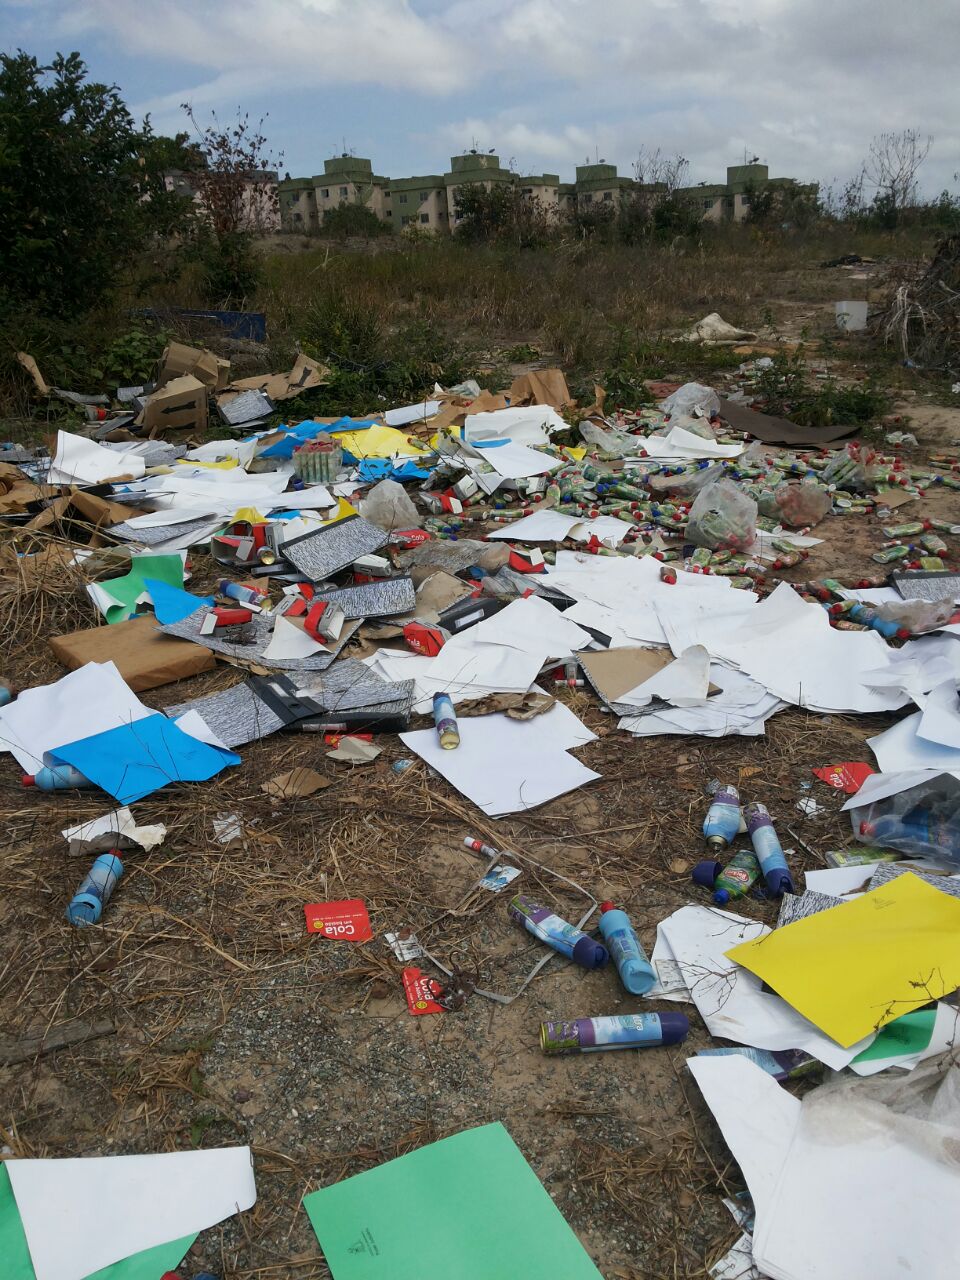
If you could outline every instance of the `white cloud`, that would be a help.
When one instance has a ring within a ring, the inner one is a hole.
[[[315,146],[318,126],[337,105],[328,99],[343,86],[362,86],[384,97],[389,134],[423,138],[420,159],[411,148],[405,163],[426,172],[444,163],[429,147],[459,150],[475,137],[527,171],[562,169],[564,178],[595,149],[626,172],[640,145],[682,153],[690,160],[694,179],[716,180],[748,150],[761,156],[776,174],[827,180],[856,168],[875,132],[913,127],[937,137],[925,170],[924,187],[934,192],[951,181],[960,153],[960,84],[954,70],[960,38],[960,7],[955,0],[931,0],[909,7],[900,0],[574,0],[169,0],[153,14],[138,0],[38,0],[34,28],[44,39],[87,36],[149,62],[150,84],[134,107],[154,109],[158,127],[170,127],[180,100],[230,109],[256,95],[260,102],[282,94],[302,105],[302,136],[294,148],[299,154]],[[158,79],[157,64],[173,69],[167,85]],[[192,90],[168,92],[170,83],[192,83]],[[385,154],[379,164],[389,172],[398,168]]]

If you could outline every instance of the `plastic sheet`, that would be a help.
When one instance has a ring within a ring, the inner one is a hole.
[[[854,838],[865,844],[893,850],[916,857],[925,857],[939,864],[960,868],[960,781],[948,774],[942,774],[896,794],[849,810]]]
[[[698,495],[691,508],[687,528],[688,539],[694,544],[712,549],[727,549],[744,552],[755,543],[756,535],[757,503],[727,479],[720,479],[704,488]]]
[[[658,407],[673,416],[686,415],[693,415],[698,408],[707,416],[720,410],[720,400],[718,394],[711,388],[695,382],[685,384],[659,403]]]

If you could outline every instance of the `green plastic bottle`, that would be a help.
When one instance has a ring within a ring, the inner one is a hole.
[[[714,901],[722,906],[732,899],[743,896],[749,891],[760,875],[760,866],[757,858],[751,850],[741,849],[736,852],[717,878],[714,887]]]

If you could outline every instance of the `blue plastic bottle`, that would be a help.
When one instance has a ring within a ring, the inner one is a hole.
[[[94,924],[100,919],[103,906],[109,899],[123,872],[121,860],[115,854],[109,853],[97,857],[66,910],[66,917],[73,925],[82,926]]]
[[[65,789],[88,789],[96,786],[78,770],[67,763],[43,767],[35,775],[22,775],[22,785],[26,787],[35,786],[44,791],[53,791]]]
[[[623,986],[631,994],[642,995],[656,983],[656,974],[643,950],[626,913],[608,901],[600,904],[599,927],[612,959],[616,965]]]
[[[568,922],[523,895],[516,895],[508,905],[508,914],[529,932],[556,951],[567,956],[586,969],[598,969],[605,966],[609,958],[606,948]]]
[[[0,709],[8,704],[15,698],[15,691],[10,687],[0,683]]]
[[[906,814],[891,813],[879,816],[873,820],[859,822],[859,836],[875,847],[893,849],[902,853],[919,857],[939,855],[945,862],[960,863],[960,840],[955,825],[926,807],[916,807]]]
[[[703,831],[708,847],[712,850],[723,850],[733,842],[740,828],[741,817],[739,791],[731,784],[715,783],[713,787],[712,799],[704,822]]]
[[[775,896],[781,896],[784,892],[795,893],[793,881],[781,846],[768,811],[761,803],[752,803],[746,806],[744,814],[749,834],[769,892]]]

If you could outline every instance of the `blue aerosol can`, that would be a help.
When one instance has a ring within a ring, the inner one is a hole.
[[[15,699],[17,691],[7,684],[0,683],[0,708],[5,706]]]
[[[85,926],[97,923],[101,915],[103,907],[110,897],[123,872],[121,860],[112,852],[97,857],[66,910],[66,918],[74,925]]]
[[[769,892],[775,896],[781,896],[784,892],[795,893],[795,889],[785,857],[769,813],[764,805],[755,802],[746,806],[744,814],[753,847]]]
[[[735,786],[718,782],[711,785],[712,799],[703,826],[703,832],[709,849],[717,851],[725,849],[733,842],[740,828],[741,818],[739,792]]]
[[[96,785],[70,764],[56,764],[51,766],[45,766],[33,775],[22,775],[22,786],[27,787],[34,786],[45,791],[52,791],[68,789],[90,789]]]
[[[630,994],[643,995],[656,983],[656,974],[641,945],[626,913],[608,901],[600,904],[599,927],[611,957],[616,965],[623,986]]]
[[[597,969],[605,966],[609,958],[606,948],[573,925],[523,895],[516,895],[508,905],[508,914],[529,932],[556,951],[572,959],[579,965],[587,969]]]

